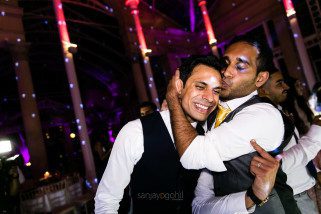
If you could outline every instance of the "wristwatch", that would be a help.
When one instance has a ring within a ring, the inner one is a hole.
[[[246,194],[256,205],[260,207],[261,206],[263,206],[267,201],[268,203],[269,197],[268,195],[264,200],[259,199],[254,193],[251,185],[247,190]]]

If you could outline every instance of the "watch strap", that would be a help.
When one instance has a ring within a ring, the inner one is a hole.
[[[261,206],[266,203],[269,199],[269,197],[268,197],[263,200],[259,199],[254,193],[251,185],[247,190],[246,194],[257,206]]]

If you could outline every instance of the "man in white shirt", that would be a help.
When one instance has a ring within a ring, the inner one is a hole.
[[[316,214],[318,213],[316,204],[311,198],[308,194],[308,190],[314,187],[316,181],[309,171],[307,167],[308,161],[312,160],[320,149],[321,141],[321,121],[318,119],[321,117],[317,117],[310,129],[307,135],[303,137],[299,140],[299,138],[294,136],[292,138],[288,145],[285,147],[283,156],[285,163],[281,165],[283,170],[287,175],[287,182],[293,189],[295,199],[301,212],[307,214]],[[286,100],[288,94],[289,86],[284,82],[284,78],[280,70],[275,70],[275,73],[272,74],[267,82],[260,88],[259,92],[260,96],[268,97],[273,103],[277,105],[281,108],[280,104]],[[302,155],[298,155],[291,157],[291,151],[286,151],[299,143],[302,148],[307,151],[304,160]],[[289,160],[286,158],[292,158],[293,165],[289,165]],[[311,142],[312,141],[314,146],[309,145],[308,147],[306,146],[307,142]],[[295,128],[295,135],[299,136],[298,130]],[[314,167],[313,165],[310,167]]]
[[[313,176],[309,175],[305,167],[310,160],[312,160],[321,148],[321,116],[315,118],[313,123],[308,133],[304,136],[298,139],[298,145],[295,141],[294,137],[292,138],[282,155],[282,169],[287,175],[287,182],[293,189],[298,206],[302,213],[315,213],[315,206],[310,198],[306,195],[306,190],[313,186],[315,183]],[[223,213],[220,206],[213,202],[220,199],[219,197],[215,197],[212,173],[205,169],[201,174],[195,192],[195,198],[193,202],[194,213],[209,213],[212,211],[216,213]],[[260,95],[269,97],[275,104],[277,104],[283,101],[287,95],[288,86],[284,83],[282,75],[278,72],[272,74],[267,82],[260,90]],[[230,195],[224,200],[233,202],[234,195]],[[227,203],[227,206],[233,206],[233,203]],[[296,134],[298,134],[296,129]]]
[[[261,102],[253,104],[244,108],[240,111],[233,114],[233,118],[228,122],[223,122],[219,127],[212,129],[203,136],[199,136],[188,122],[185,117],[179,102],[176,85],[180,81],[178,72],[168,85],[168,90],[166,98],[171,115],[172,128],[176,147],[181,157],[181,162],[184,167],[188,169],[199,169],[206,168],[213,172],[218,172],[226,170],[227,163],[254,152],[253,148],[245,143],[253,139],[257,140],[258,144],[268,151],[272,151],[279,148],[285,134],[282,116],[278,110],[272,105],[265,102]],[[258,88],[268,81],[270,66],[273,66],[272,55],[267,47],[255,40],[245,37],[239,37],[230,44],[226,50],[224,57],[226,64],[226,68],[222,71],[223,79],[222,88],[220,96],[222,107],[229,108],[233,112],[246,103],[256,98]],[[238,169],[233,166],[231,170],[227,170],[230,175],[223,177],[219,175],[220,179],[221,185],[216,185],[212,184],[220,194],[221,198],[219,201],[215,200],[203,201],[203,205],[214,205],[200,213],[237,213],[241,212],[240,205],[248,207],[250,203],[246,199],[251,198],[252,204],[263,205],[268,199],[265,191],[257,192],[253,191],[251,187],[251,176],[249,172],[245,173],[244,172],[238,173]],[[258,213],[300,213],[294,200],[291,196],[292,192],[290,188],[286,188],[287,191],[283,191],[275,192],[266,206],[253,207],[250,211],[258,211]],[[285,202],[280,203],[280,192],[286,192]],[[242,169],[246,170],[246,165],[249,165],[250,158],[247,158],[245,166],[242,165]],[[256,162],[257,167],[264,168],[264,163]],[[238,181],[239,177],[246,178],[246,183],[244,186],[242,180]],[[233,178],[241,187],[233,185]],[[285,180],[283,175],[283,182],[285,185]],[[246,203],[243,205],[244,197]],[[230,185],[235,189],[231,190]]]
[[[184,213],[185,205],[183,200],[188,200],[185,186],[185,179],[189,179],[189,172],[185,172],[179,161],[179,158],[172,139],[171,125],[168,111],[154,113],[130,122],[124,126],[118,135],[115,142],[106,168],[96,194],[95,201],[95,213],[117,213],[119,208],[119,203],[123,196],[124,190],[128,184],[130,184],[133,212],[138,214],[145,213]],[[181,73],[183,81],[180,86],[180,95],[183,107],[189,122],[196,126],[196,121],[204,121],[217,105],[221,88],[221,76],[220,74],[221,64],[215,57],[200,57],[186,60],[181,67]],[[192,195],[188,205],[191,211],[191,207]]]

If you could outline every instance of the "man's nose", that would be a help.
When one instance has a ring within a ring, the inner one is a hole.
[[[289,90],[290,87],[285,83],[283,83],[283,89],[288,90]]]
[[[228,78],[233,76],[233,70],[230,65],[226,67],[227,68],[222,69],[222,73],[223,77],[224,77]]]
[[[212,90],[205,90],[202,96],[202,100],[203,99],[211,103],[212,101],[213,103],[214,97]]]

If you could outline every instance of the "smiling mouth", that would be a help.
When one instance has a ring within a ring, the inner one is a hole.
[[[212,107],[210,106],[204,105],[199,103],[195,103],[195,106],[198,111],[202,113],[207,113],[210,108]]]

